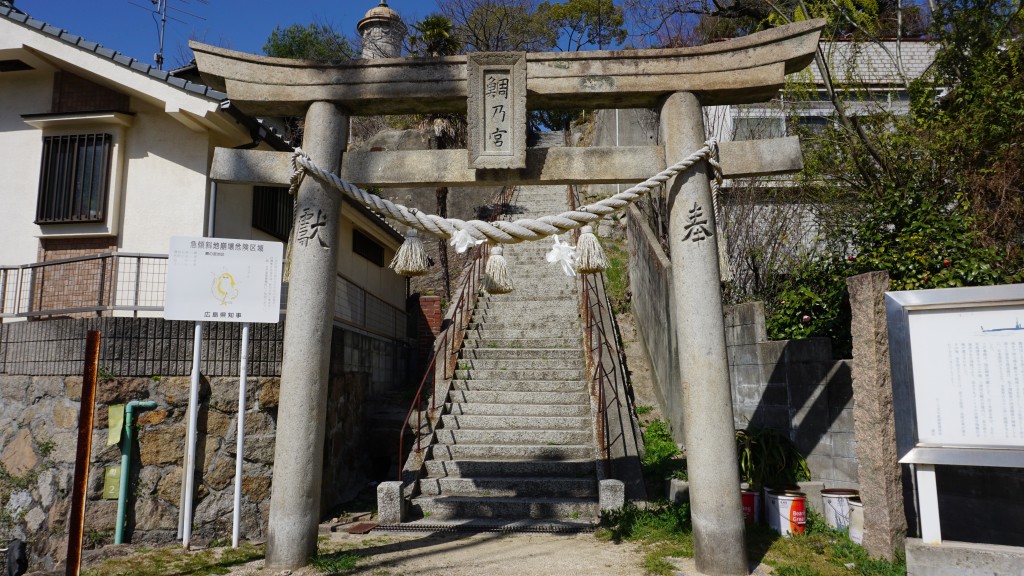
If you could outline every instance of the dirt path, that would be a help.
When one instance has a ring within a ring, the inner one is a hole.
[[[354,569],[343,574],[383,576],[550,576],[596,575],[643,576],[643,554],[638,546],[600,541],[591,534],[566,535],[521,533],[483,533],[479,534],[449,533],[398,533],[358,535],[336,533],[320,546],[325,550],[350,551],[361,556]],[[264,570],[261,561],[234,569],[231,573],[237,575],[278,576],[282,573]],[[309,567],[291,572],[291,576],[312,576],[320,573]]]

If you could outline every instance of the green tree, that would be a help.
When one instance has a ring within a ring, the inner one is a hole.
[[[294,24],[286,28],[276,26],[263,46],[264,53],[270,56],[285,58],[304,59],[322,62],[329,62],[355,58],[356,54],[350,42],[328,22],[319,22],[306,25]]]
[[[462,49],[462,45],[457,38],[451,20],[442,14],[432,14],[411,26],[415,32],[410,38],[411,51],[414,55],[436,57],[458,54]]]
[[[764,295],[772,315],[768,323],[771,337],[831,336],[840,354],[849,352],[849,316],[844,280],[852,275],[875,270],[888,270],[894,290],[935,288],[1020,282],[1024,279],[1024,168],[1020,144],[1024,138],[1024,39],[1020,36],[1021,18],[1016,6],[1010,1],[958,0],[941,6],[932,29],[941,46],[932,74],[911,83],[912,107],[909,116],[881,111],[829,127],[819,134],[806,134],[804,186],[819,200],[815,215],[821,232],[819,247],[793,271],[782,291]]]
[[[543,2],[538,8],[538,13],[550,22],[559,34],[558,49],[566,51],[578,51],[587,46],[593,46],[600,49],[616,47],[624,42],[627,36],[622,6],[616,6],[612,0],[569,0],[565,2]]]

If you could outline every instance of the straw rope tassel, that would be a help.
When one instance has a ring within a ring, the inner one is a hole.
[[[422,242],[419,238],[416,230],[411,228],[407,231],[405,240],[389,266],[398,274],[409,277],[419,276],[426,273],[429,265],[429,259]]]
[[[607,267],[607,260],[601,245],[593,230],[592,226],[587,225],[582,227],[576,249],[578,255],[577,266],[577,272],[586,274],[603,272]]]
[[[499,244],[491,248],[485,271],[484,287],[487,292],[493,294],[505,294],[513,291],[513,283],[511,275],[508,268],[507,262],[503,256],[503,248]]]

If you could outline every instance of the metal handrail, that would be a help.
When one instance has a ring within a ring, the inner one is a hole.
[[[607,476],[613,476],[612,464],[614,460],[610,455],[611,447],[617,443],[629,441],[624,432],[627,428],[634,429],[633,422],[621,422],[624,406],[628,415],[634,414],[633,400],[627,392],[628,385],[625,354],[619,343],[621,339],[605,286],[604,274],[579,274],[581,288],[581,312],[585,322],[585,334],[589,382],[592,396],[596,396],[598,408],[597,443]],[[610,439],[609,406],[615,406],[614,413],[619,417],[618,436]],[[578,188],[571,185],[566,188],[571,210],[579,205]],[[634,454],[643,452],[636,434],[632,434]],[[574,241],[578,242],[579,234],[577,230],[574,234]],[[610,391],[611,397],[605,397]]]
[[[485,244],[475,248],[472,261],[464,274],[458,296],[450,306],[441,327],[441,333],[435,338],[433,350],[414,398],[401,427],[399,435],[398,458],[398,480],[403,481],[405,446],[404,437],[415,412],[416,418],[416,442],[415,449],[419,463],[422,463],[422,438],[433,434],[443,406],[443,398],[447,394],[446,385],[454,376],[457,365],[457,357],[465,338],[465,334],[479,295],[481,281],[489,254],[489,246]],[[493,221],[503,216],[503,209],[511,200],[515,187],[505,186],[495,200],[495,208],[488,220]],[[423,401],[424,388],[431,383],[430,406],[427,412],[427,432],[423,427]],[[442,406],[437,406],[437,400],[442,397]],[[438,366],[439,359],[444,363]]]
[[[486,258],[486,251],[477,246],[471,266],[466,274],[457,298],[449,308],[448,316],[442,325],[442,331],[435,340],[434,350],[426,368],[413,402],[408,411],[399,434],[399,463],[404,455],[404,436],[415,412],[416,418],[416,445],[415,449],[418,453],[422,451],[422,438],[432,433],[438,414],[437,399],[439,395],[438,384],[446,382],[453,377],[457,362],[457,356],[462,344],[472,311],[475,305]],[[430,428],[425,434],[423,427],[423,399],[424,389],[428,383],[432,384],[427,422]],[[401,481],[401,468],[398,476]]]

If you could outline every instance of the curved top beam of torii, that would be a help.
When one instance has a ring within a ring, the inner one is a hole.
[[[825,20],[817,19],[787,25],[743,37],[695,47],[613,51],[527,53],[527,108],[623,108],[654,107],[660,98],[676,91],[694,92],[704,105],[749,103],[769,100],[784,84],[784,75],[804,69],[813,59]],[[313,101],[334,101],[355,115],[400,114],[467,110],[467,56],[354,60],[327,64],[315,62],[253,55],[190,41],[205,83],[228,94],[235,106],[252,115],[301,116]]]

